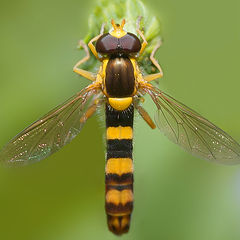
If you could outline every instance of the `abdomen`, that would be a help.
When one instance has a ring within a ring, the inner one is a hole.
[[[106,202],[105,207],[108,220],[108,226],[111,231],[118,235],[129,231],[131,213],[133,209],[133,168],[132,151],[133,147],[132,143],[133,133],[133,126],[134,110],[132,105],[127,109],[123,111],[118,111],[114,109],[108,104],[106,104],[106,125],[107,149],[105,174],[106,190]]]

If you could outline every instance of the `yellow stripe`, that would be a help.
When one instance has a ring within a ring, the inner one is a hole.
[[[109,190],[106,195],[106,202],[108,203],[112,203],[116,205],[122,204],[123,205],[124,205],[129,202],[132,202],[133,200],[133,192],[131,190],[127,189],[120,191],[119,191],[115,189],[111,189],[113,190]]]
[[[108,98],[108,101],[111,106],[115,109],[119,111],[122,111],[128,108],[132,102],[133,100],[133,98],[131,97],[127,97],[123,98]]]
[[[105,172],[106,170],[106,174],[116,174],[121,175],[127,173],[133,173],[133,163],[131,158],[109,158],[107,162]]]
[[[107,139],[132,139],[133,137],[133,132],[132,127],[125,127],[119,126],[117,127],[108,127],[107,130]]]

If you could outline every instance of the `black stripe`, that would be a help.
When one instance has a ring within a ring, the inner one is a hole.
[[[131,212],[133,209],[133,202],[131,201],[129,202],[128,202],[124,205],[120,204],[116,205],[112,203],[107,203],[106,201],[105,207],[106,211],[108,214],[121,213]]]
[[[106,127],[113,127],[124,126],[133,126],[134,110],[133,105],[130,105],[129,108],[123,111],[118,111],[114,109],[108,104],[106,104]]]
[[[132,150],[130,151],[118,151],[120,150],[116,151],[117,150],[112,151],[108,150],[107,153],[107,157],[106,157],[107,159],[112,158],[131,158],[132,160]]]
[[[131,173],[127,173],[125,174],[120,175],[116,174],[106,174],[105,179],[105,183],[107,184],[116,183],[118,184],[131,183],[133,182],[133,174]],[[119,186],[119,190],[117,185],[115,187],[115,184],[113,188],[115,188],[120,191],[121,189],[121,185]],[[123,185],[123,189],[127,189],[128,188],[127,186],[129,185]]]
[[[120,139],[122,140],[116,139],[110,139],[112,140],[107,140],[107,151],[125,151],[132,152],[133,148],[132,143],[132,139]]]
[[[106,187],[106,192],[107,192],[112,189],[114,189],[120,191],[127,189],[131,190],[133,193],[133,184],[131,183],[129,184],[115,185],[107,184]]]

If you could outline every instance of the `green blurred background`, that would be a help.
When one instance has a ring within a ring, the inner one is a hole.
[[[158,130],[152,131],[138,116],[136,120],[134,153],[135,165],[135,205],[130,232],[121,239],[144,239],[213,240],[240,240],[240,166],[222,166],[197,159],[189,155],[161,135]],[[84,54],[76,49],[77,41],[85,36],[88,30],[87,18],[94,7],[95,1],[70,0],[66,1],[46,0],[39,1],[31,0],[13,1],[1,0],[0,17],[0,109],[0,147],[25,127],[55,106],[68,98],[90,82],[72,73],[72,67]],[[9,240],[37,240],[118,239],[107,230],[104,208],[104,122],[93,116],[87,123],[78,137],[69,145],[48,159],[36,164],[22,168],[14,169],[0,168],[0,239]],[[154,10],[161,20],[164,43],[157,56],[166,76],[160,82],[160,87],[181,101],[198,111],[227,132],[240,142],[239,76],[240,48],[240,2],[235,0],[222,1],[216,0],[193,1],[189,0],[149,0],[146,5]],[[146,109],[153,111],[153,104],[146,102]]]

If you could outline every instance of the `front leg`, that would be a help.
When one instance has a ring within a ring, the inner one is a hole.
[[[163,77],[163,72],[158,62],[155,58],[154,56],[158,48],[161,46],[162,42],[160,39],[152,52],[150,56],[150,59],[155,67],[159,70],[159,73],[153,74],[148,75],[144,76],[143,77],[145,81],[149,82],[153,80],[155,80],[159,78]]]
[[[78,62],[77,63],[73,68],[73,71],[86,78],[92,81],[95,81],[96,79],[96,74],[93,73],[79,68],[78,67],[85,62],[89,60],[90,56],[89,51],[87,45],[82,41],[84,40],[80,40],[79,42],[79,46],[83,47],[84,50],[86,54],[86,56]]]
[[[139,35],[140,35],[143,40],[139,54],[140,55],[141,55],[148,43],[146,39],[145,38],[144,34],[143,33],[140,29],[140,24],[142,17],[143,16],[139,16],[137,19],[136,26],[136,30]]]
[[[79,68],[78,67],[85,62],[89,60],[90,56],[89,51],[87,46],[82,39],[81,41],[80,39],[79,43],[79,47],[82,47],[84,50],[86,54],[86,56],[82,59],[74,66],[73,71],[86,78],[92,81],[95,81],[96,79],[96,74],[93,73]],[[98,38],[103,35],[104,31],[105,23],[103,23],[101,27],[100,34],[89,41],[88,45],[90,49],[97,59],[101,61],[101,60],[98,56],[98,54],[96,50],[94,45],[93,44],[94,41],[97,41]]]
[[[89,41],[88,46],[96,58],[100,61],[103,59],[99,58],[98,54],[94,45],[93,46],[93,42],[97,41],[103,34],[104,32],[105,23],[103,23],[101,27],[100,34],[95,37]]]

